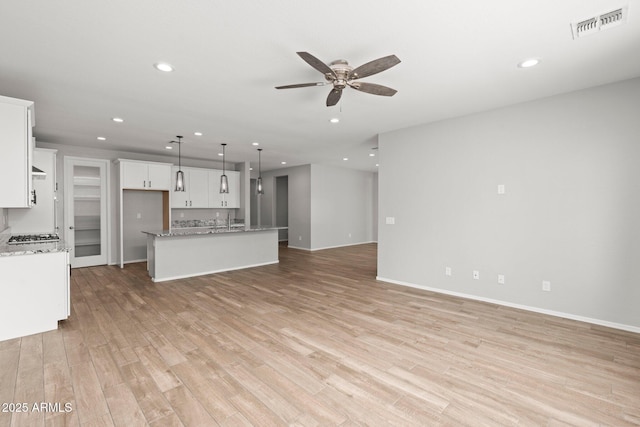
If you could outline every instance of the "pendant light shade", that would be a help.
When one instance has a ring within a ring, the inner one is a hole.
[[[259,175],[256,182],[256,193],[262,195],[264,194],[264,189],[261,174],[261,153],[262,149],[257,149],[259,154]]]
[[[220,193],[229,193],[229,190],[228,179],[226,175],[225,162],[225,148],[227,144],[226,143],[222,143],[223,151],[223,174],[221,175],[220,186]]]
[[[181,169],[181,152],[182,136],[177,136],[178,141],[170,141],[173,143],[177,143],[179,148],[179,165],[178,170],[176,173],[176,181],[175,192],[182,192],[186,191],[186,187],[184,177],[184,173]]]

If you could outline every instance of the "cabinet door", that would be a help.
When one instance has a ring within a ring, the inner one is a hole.
[[[174,191],[176,183],[176,174],[179,168],[175,166],[172,169],[172,174],[171,201],[171,208],[184,208],[189,207],[189,192],[190,186],[188,169],[187,171],[186,168],[181,168],[184,173],[184,178],[186,191]]]
[[[148,167],[145,163],[131,162],[121,162],[122,172],[122,188],[127,189],[148,189]]]
[[[224,195],[219,192],[220,184],[220,179],[222,174],[222,170],[213,170],[209,170],[209,208],[224,208],[224,204],[225,200]]]
[[[148,167],[148,177],[147,188],[155,190],[171,190],[171,166],[162,164],[153,164],[151,163],[147,165]]]
[[[240,208],[240,173],[236,171],[227,171],[228,180],[229,184],[229,193],[224,195],[225,197],[225,208]]]
[[[0,157],[0,182],[4,183],[0,196],[0,208],[9,207],[31,207],[31,186],[32,182],[31,171],[31,147],[32,149],[30,111],[24,106],[0,102],[0,149],[2,153]]]
[[[205,208],[209,207],[209,171],[206,169],[190,169],[188,172],[189,177],[188,182],[189,186],[187,189],[190,198],[189,203],[189,207],[198,208]]]

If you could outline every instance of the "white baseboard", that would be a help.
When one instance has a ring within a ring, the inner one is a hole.
[[[385,282],[424,290],[437,293],[444,294],[467,299],[475,300],[518,309],[554,316],[612,328],[640,334],[640,327],[612,322],[604,320],[575,315],[567,313],[518,304],[457,292],[440,289],[386,278],[377,276],[376,280]]]

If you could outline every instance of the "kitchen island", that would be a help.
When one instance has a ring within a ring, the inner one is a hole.
[[[212,227],[150,231],[143,231],[147,236],[147,269],[154,282],[159,282],[265,265],[278,263],[278,227],[272,227],[223,229]]]

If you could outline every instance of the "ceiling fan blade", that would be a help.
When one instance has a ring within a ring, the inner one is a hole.
[[[340,89],[336,89],[334,88],[329,94],[326,101],[326,105],[327,107],[336,105],[340,99],[342,94],[342,90]]]
[[[381,85],[371,83],[361,82],[355,82],[350,84],[351,87],[362,92],[368,93],[376,95],[387,96],[393,96],[397,91],[397,90]]]
[[[295,84],[280,86],[274,87],[277,89],[283,89],[298,88],[316,86],[323,86],[327,84],[326,82],[318,82],[314,83],[311,83]]]
[[[323,74],[328,74],[334,77],[336,76],[334,71],[326,64],[314,56],[307,52],[297,52],[298,55],[306,62],[314,68]]]
[[[349,78],[354,79],[361,78],[373,75],[388,69],[396,65],[401,62],[395,55],[391,55],[371,61],[356,68],[352,71]]]

